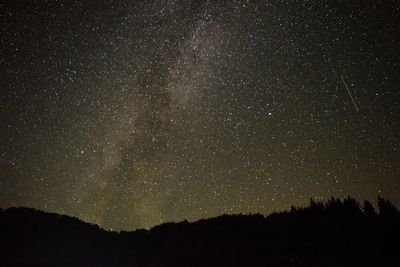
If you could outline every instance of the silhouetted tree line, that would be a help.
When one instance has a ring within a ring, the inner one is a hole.
[[[227,215],[195,222],[167,223],[155,227],[150,230],[137,230],[133,232],[111,232],[101,229],[96,225],[86,223],[71,217],[24,208],[11,208],[0,211],[0,233],[1,251],[0,266],[80,266],[84,267],[111,266],[308,266],[400,266],[398,255],[400,244],[400,213],[390,201],[378,197],[377,212],[371,202],[365,201],[362,205],[350,197],[344,199],[332,198],[324,203],[311,200],[308,207],[292,207],[290,211],[271,214],[267,217],[258,214],[248,215]]]

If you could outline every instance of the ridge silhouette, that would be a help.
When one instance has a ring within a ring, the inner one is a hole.
[[[390,201],[379,197],[376,211],[371,203],[365,200],[362,206],[353,198],[338,199],[333,197],[324,203],[311,200],[308,207],[292,207],[289,211],[271,214],[266,217],[260,214],[244,215],[224,215],[214,218],[200,220],[196,222],[165,223],[146,230],[112,232],[106,231],[93,224],[85,223],[73,217],[40,211],[29,208],[10,208],[0,211],[0,266],[77,266],[81,267],[104,266],[264,266],[400,266],[400,262],[398,258],[400,230],[400,213]]]

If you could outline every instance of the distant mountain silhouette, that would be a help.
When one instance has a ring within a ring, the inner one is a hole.
[[[96,225],[88,224],[71,217],[24,208],[11,208],[0,211],[0,266],[78,266],[82,267],[131,266],[289,266],[400,266],[400,261],[398,255],[400,247],[400,213],[390,201],[378,197],[378,213],[367,200],[361,205],[355,200],[349,197],[343,200],[332,198],[326,203],[311,201],[310,206],[305,208],[293,208],[288,212],[274,213],[266,217],[262,215],[224,215],[216,218],[201,220],[196,222],[166,223],[155,227],[150,230],[139,230],[132,232],[107,232]]]

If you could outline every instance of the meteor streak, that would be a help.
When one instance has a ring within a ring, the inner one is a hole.
[[[351,99],[357,112],[359,111],[359,110],[353,97],[348,87],[346,82],[345,81],[343,77],[343,75],[341,75],[341,79]]]

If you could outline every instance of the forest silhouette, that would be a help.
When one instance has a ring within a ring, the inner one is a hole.
[[[275,213],[265,216],[259,214],[247,215],[226,215],[194,222],[166,223],[147,230],[112,232],[103,230],[96,225],[86,223],[68,216],[44,212],[28,208],[10,208],[0,211],[0,226],[1,250],[0,266],[78,266],[82,267],[131,266],[310,266],[400,266],[398,255],[400,231],[400,212],[390,201],[379,197],[376,210],[370,202],[366,201],[361,204],[351,197],[343,199],[332,198],[325,202],[310,201],[309,207],[292,207],[290,211]]]

